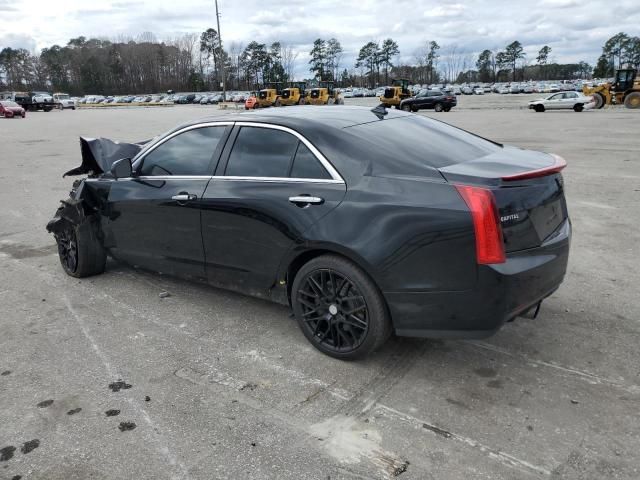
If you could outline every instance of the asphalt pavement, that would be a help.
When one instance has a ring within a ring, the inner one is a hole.
[[[0,121],[0,479],[297,479],[561,479],[640,479],[640,295],[640,135],[640,112],[613,107],[597,111],[532,113],[525,108],[527,95],[462,97],[458,109],[428,115],[501,142],[556,153],[567,159],[566,192],[574,233],[566,283],[543,304],[538,319],[518,319],[486,341],[443,341],[393,338],[382,350],[359,362],[342,362],[320,354],[305,340],[287,308],[244,296],[141,271],[110,261],[104,274],[85,279],[67,277],[59,265],[54,240],[43,228],[73,183],[60,175],[80,162],[78,135],[136,141],[153,137],[183,121],[207,115],[226,115],[214,105],[63,111],[29,113],[26,118]],[[349,99],[347,103],[376,105],[375,99]]]

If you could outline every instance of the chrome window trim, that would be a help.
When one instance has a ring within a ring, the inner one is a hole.
[[[322,183],[328,182],[333,183],[345,183],[344,180],[338,172],[326,158],[308,139],[292,128],[279,125],[275,125],[266,123],[245,121],[239,121],[234,123],[241,127],[245,126],[252,127],[264,128],[283,131],[293,135],[309,149],[322,165],[332,178],[332,180],[324,179],[313,179],[319,181],[324,180]],[[291,180],[289,177],[235,177],[235,179],[252,179],[263,180],[266,178],[276,178],[282,181],[282,179]],[[301,179],[305,181],[309,179]],[[220,178],[216,176],[215,178]]]
[[[344,180],[328,179],[304,178],[282,177],[262,177],[240,176],[214,176],[210,178],[214,181],[222,180],[223,181],[239,181],[254,182],[277,183],[311,183],[334,184],[344,184]]]
[[[233,181],[273,182],[302,183],[345,184],[344,180],[334,167],[324,156],[308,139],[292,128],[259,122],[241,121],[237,122],[229,121],[214,121],[190,125],[173,132],[160,140],[148,149],[141,152],[140,157],[135,157],[132,163],[133,170],[135,171],[144,158],[165,142],[182,133],[199,128],[236,125],[241,127],[245,126],[250,127],[265,128],[283,131],[293,135],[309,149],[329,174],[332,178],[328,179],[281,177],[237,176],[212,175],[192,176],[174,176],[170,175],[158,176],[142,176],[130,177],[131,179],[146,180],[168,180],[173,179],[178,180],[211,179]]]
[[[176,136],[187,131],[207,127],[226,126],[230,126],[235,123],[231,121],[217,121],[213,122],[207,122],[186,126],[164,137],[147,149],[141,152],[139,156],[135,157],[132,163],[133,170],[135,171],[139,165],[144,159],[145,157],[167,141]],[[156,177],[150,176],[153,178],[158,178]],[[142,178],[141,176],[136,178]]]

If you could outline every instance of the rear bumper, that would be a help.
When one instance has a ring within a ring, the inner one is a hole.
[[[555,291],[563,281],[567,267],[571,234],[571,225],[568,219],[556,232],[553,237],[537,248],[508,254],[507,263],[479,266],[476,288],[464,291],[434,292],[384,292],[397,335],[436,338],[484,338],[493,334],[506,322],[525,312]]]

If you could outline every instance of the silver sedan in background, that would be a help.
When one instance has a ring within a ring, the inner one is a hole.
[[[529,102],[529,109],[535,110],[537,112],[543,112],[546,110],[572,109],[576,112],[580,112],[586,109],[590,109],[595,106],[595,102],[592,96],[586,96],[578,92],[567,91],[565,92],[555,93],[545,98],[532,101]]]

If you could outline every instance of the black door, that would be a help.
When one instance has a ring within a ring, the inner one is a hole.
[[[204,263],[204,253],[201,236],[200,211],[203,194],[214,170],[228,132],[228,126],[189,127],[172,135],[143,154],[134,163],[135,175],[131,178],[114,181],[108,196],[108,219],[104,221],[105,243],[114,257],[144,268],[184,277],[205,278]]]
[[[313,146],[294,132],[281,129],[245,125],[236,127],[234,145],[228,145],[218,170],[206,189],[203,200],[202,225],[208,280],[214,285],[241,291],[258,296],[265,296],[276,280],[278,266],[285,253],[295,241],[303,241],[306,230],[340,203],[347,189],[340,176]]]

